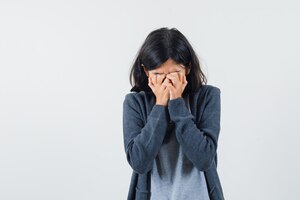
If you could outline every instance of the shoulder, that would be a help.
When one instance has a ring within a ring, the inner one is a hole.
[[[214,85],[202,85],[195,93],[197,97],[199,95],[204,96],[213,96],[220,95],[221,91],[220,88]]]
[[[141,103],[140,102],[144,99],[146,95],[144,91],[137,92],[133,91],[134,92],[130,92],[126,94],[125,95],[125,96],[123,100],[123,104],[129,104],[133,106],[138,106],[136,105]]]
[[[138,92],[132,91],[134,92],[130,92],[126,94],[125,93],[125,97],[124,100],[128,100],[131,101],[140,99],[144,97],[145,96],[145,92],[143,91]]]
[[[202,85],[192,96],[194,102],[198,104],[196,105],[200,108],[199,109],[204,106],[204,107],[208,105],[209,104],[213,104],[217,103],[219,104],[221,98],[220,95],[221,91],[219,87],[212,85]]]
[[[221,91],[219,87],[212,85],[207,85],[208,87],[208,91],[207,89],[208,95],[215,95],[213,96],[217,95],[220,95]]]

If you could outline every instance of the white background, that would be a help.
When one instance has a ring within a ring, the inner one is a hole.
[[[300,83],[299,79],[300,27],[299,3],[295,1],[274,1],[268,0],[236,1],[108,1],[10,1],[0,0],[0,200],[91,200],[102,199],[117,200],[126,199],[132,170],[126,160],[123,143],[122,122],[122,105],[125,94],[130,91],[129,70],[138,49],[148,34],[155,29],[162,27],[175,27],[186,36],[199,56],[209,84],[217,86],[221,89],[221,128],[218,150],[218,170],[226,200],[280,200],[284,199],[295,200],[300,197],[299,182],[300,175],[299,148]]]

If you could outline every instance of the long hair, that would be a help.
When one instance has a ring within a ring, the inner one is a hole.
[[[183,34],[175,28],[170,29],[166,27],[162,27],[151,32],[146,38],[139,50],[137,54],[134,62],[131,68],[129,80],[132,87],[130,91],[141,92],[139,91],[152,92],[152,91],[148,84],[148,78],[143,68],[142,63],[147,70],[152,70],[158,68],[165,62],[170,58],[178,64],[182,64],[186,69],[190,69],[190,73],[186,76],[188,83],[182,95],[184,96],[187,94],[194,92],[202,86],[202,85],[207,84],[207,80],[205,76],[200,67],[200,63],[198,58],[196,54],[191,45]]]

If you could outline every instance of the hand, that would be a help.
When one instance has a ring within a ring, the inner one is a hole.
[[[151,89],[155,95],[156,97],[156,104],[166,106],[170,97],[170,93],[167,87],[170,83],[170,80],[164,76],[162,75],[158,75],[154,76],[149,76],[148,79],[148,84]],[[164,82],[163,80],[164,78]]]
[[[181,97],[184,90],[188,82],[187,83],[186,77],[183,70],[179,73],[171,73],[167,75],[167,78],[171,80],[171,84],[167,84],[169,85],[167,87],[170,93],[170,100],[175,99]]]

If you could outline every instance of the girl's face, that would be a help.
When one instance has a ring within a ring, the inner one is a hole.
[[[167,61],[162,64],[159,68],[152,70],[147,70],[143,65],[146,75],[155,78],[155,76],[163,76],[164,78],[170,73],[177,73],[178,75],[179,80],[180,78],[180,76],[184,76],[190,72],[186,70],[184,66],[177,63],[173,60],[169,58]]]

